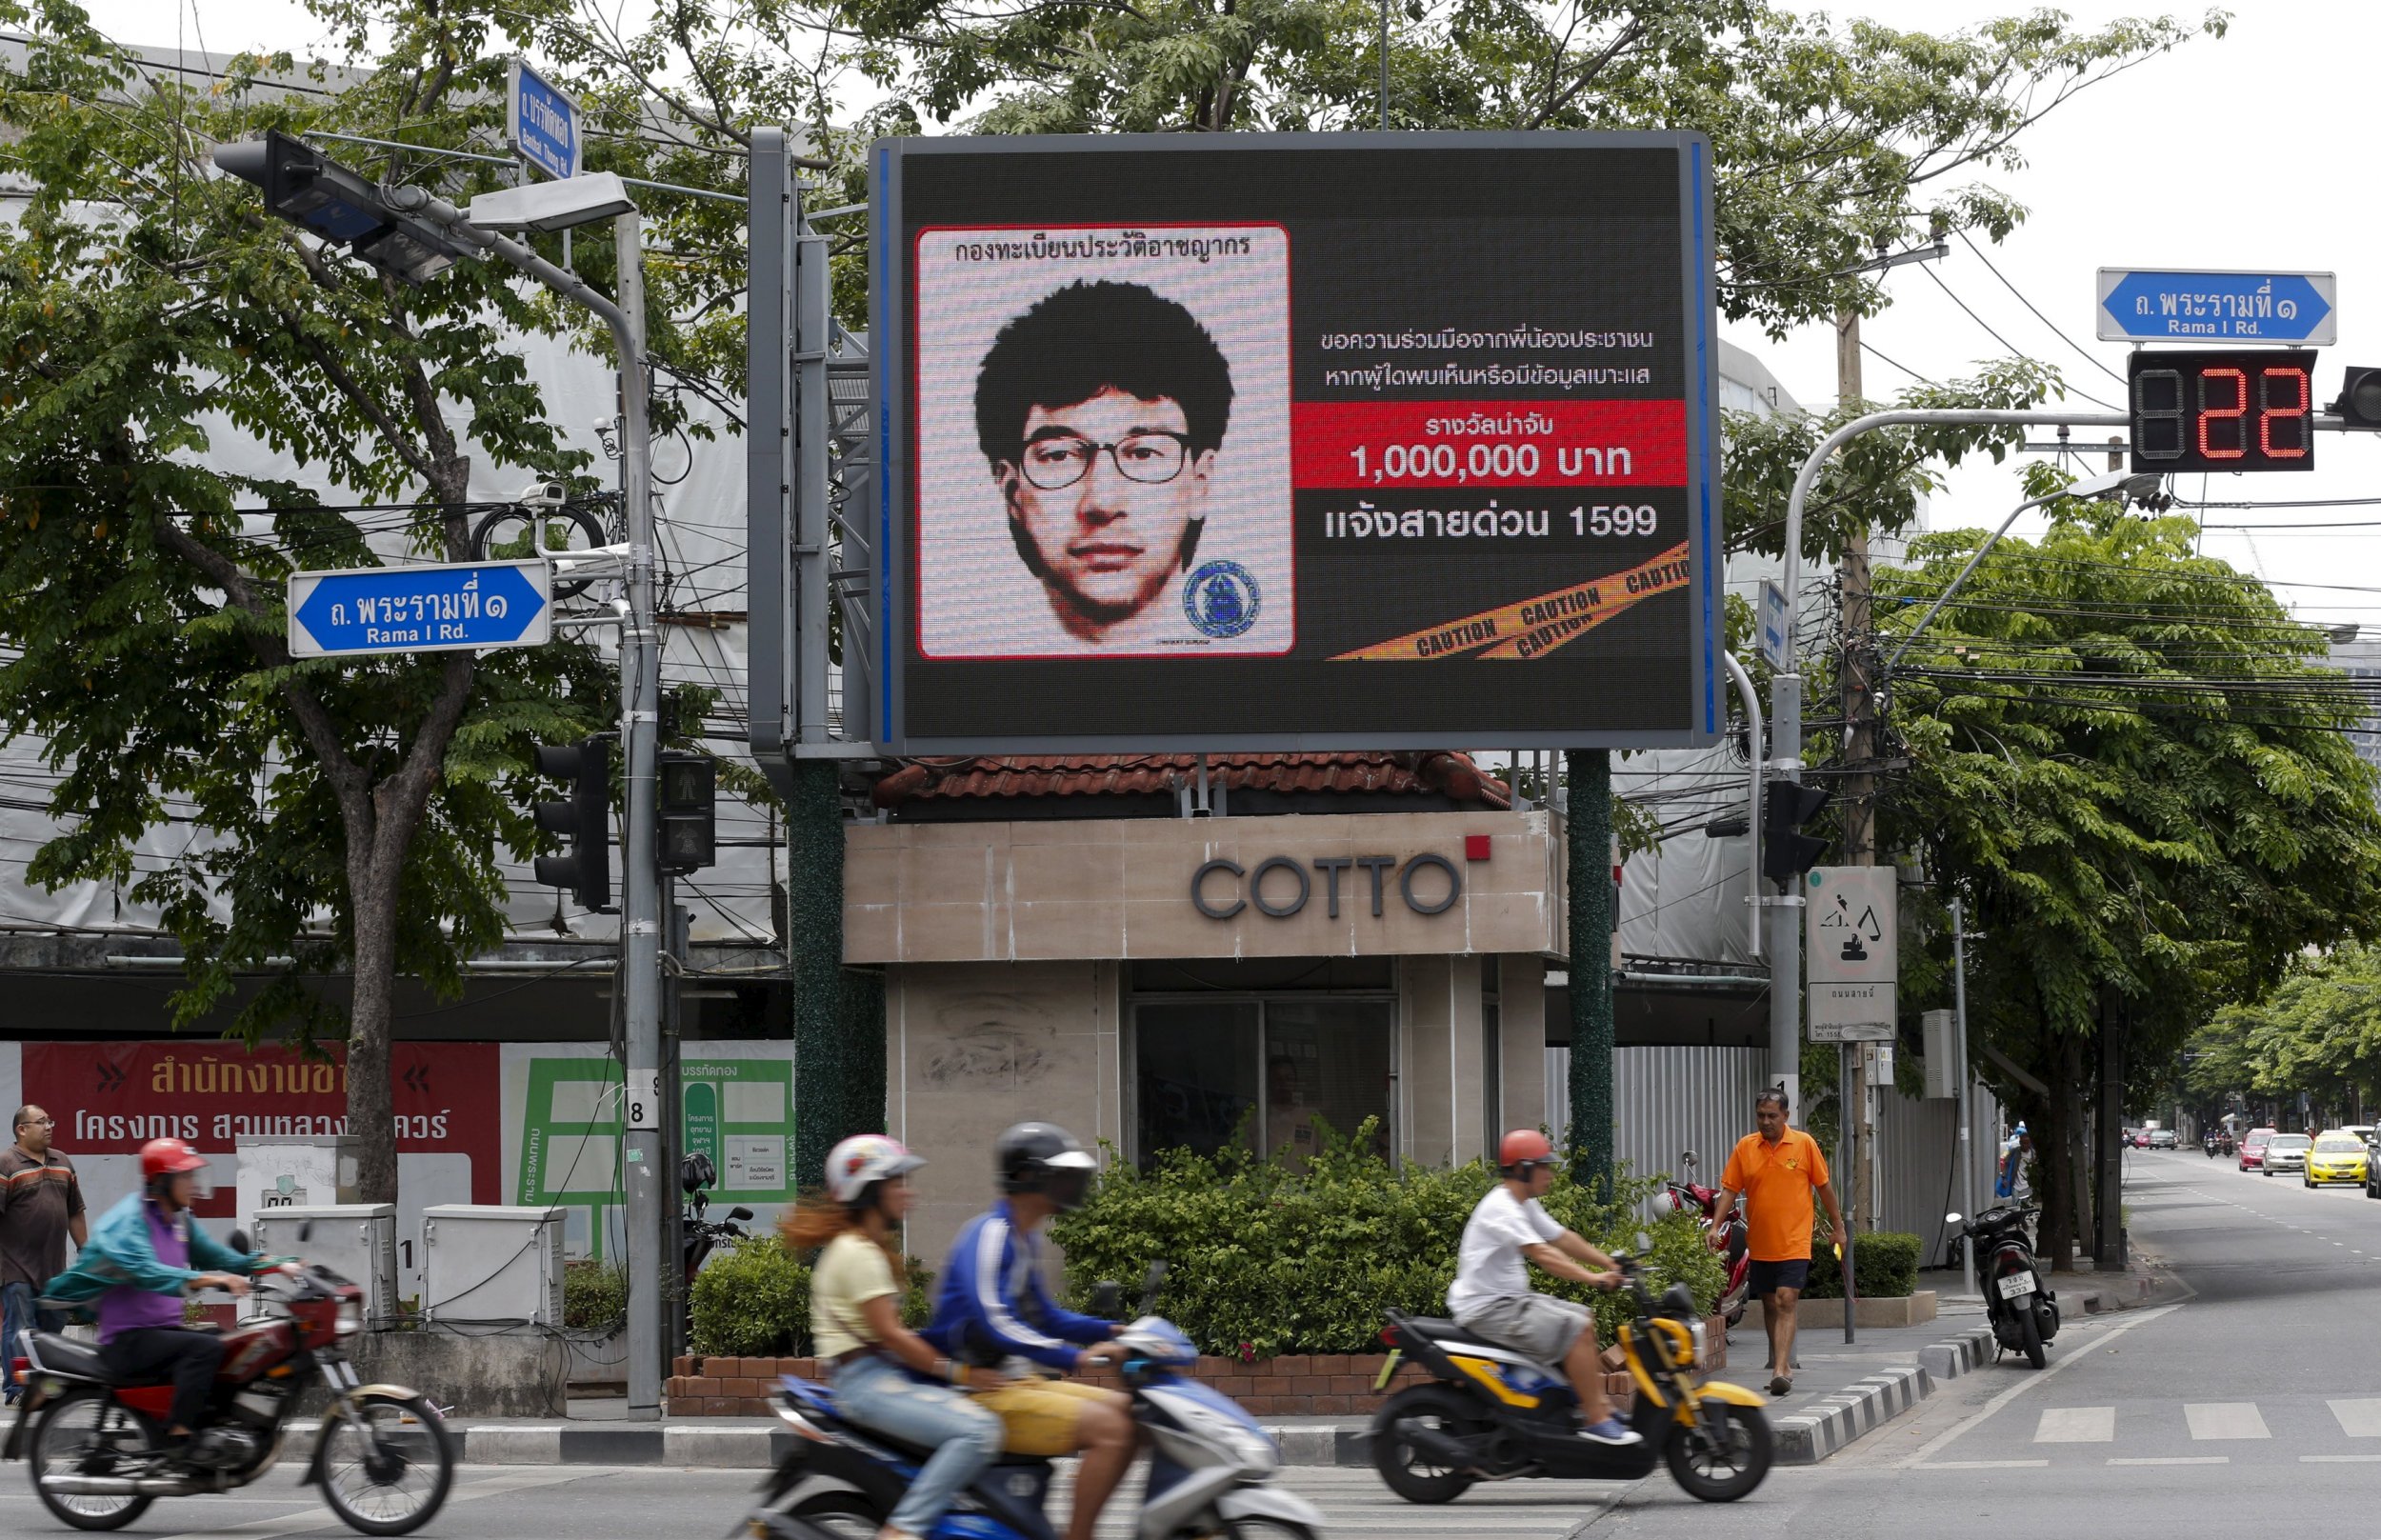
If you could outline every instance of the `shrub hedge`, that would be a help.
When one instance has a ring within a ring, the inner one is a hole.
[[[1911,1232],[1879,1232],[1852,1235],[1851,1245],[1858,1291],[1863,1298],[1900,1298],[1913,1294],[1922,1247],[1920,1236]],[[1841,1270],[1824,1231],[1814,1239],[1812,1264],[1805,1298],[1842,1298],[1843,1292]]]
[[[590,1260],[576,1260],[565,1264],[563,1326],[573,1330],[607,1331],[625,1319],[627,1290],[625,1270],[618,1265]]]
[[[695,1277],[692,1292],[690,1347],[694,1354],[728,1356],[808,1356],[810,1352],[810,1283],[812,1255],[797,1256],[775,1235],[732,1240],[712,1255]],[[923,1325],[930,1310],[932,1272],[911,1257],[901,1318],[913,1329]]]
[[[1209,1158],[1174,1150],[1146,1172],[1110,1156],[1085,1206],[1053,1221],[1052,1237],[1065,1249],[1071,1302],[1084,1309],[1096,1280],[1114,1279],[1135,1288],[1152,1260],[1167,1260],[1170,1270],[1157,1308],[1207,1352],[1241,1357],[1374,1351],[1386,1310],[1443,1315],[1464,1224],[1495,1177],[1482,1160],[1452,1169],[1395,1164],[1372,1152],[1374,1125],[1371,1120],[1348,1139],[1324,1130],[1323,1150],[1300,1168],[1236,1150]],[[1684,1279],[1707,1311],[1724,1286],[1724,1268],[1690,1213],[1646,1225],[1637,1214],[1659,1182],[1623,1177],[1608,1203],[1564,1175],[1543,1201],[1552,1215],[1607,1251],[1637,1251],[1644,1231],[1651,1284],[1657,1290]],[[1605,1336],[1631,1309],[1626,1300],[1537,1274],[1534,1287],[1591,1304]]]

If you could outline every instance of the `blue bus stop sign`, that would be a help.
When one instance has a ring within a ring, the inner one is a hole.
[[[543,560],[368,568],[291,573],[287,596],[288,642],[291,656],[394,655],[545,644],[551,636],[550,567]]]
[[[509,65],[507,135],[520,156],[553,178],[569,178],[581,170],[580,110],[573,100],[516,57]]]
[[[2192,270],[2100,270],[2097,276],[2096,336],[2102,340],[2214,344],[2266,343],[2302,347],[2330,345],[2337,341],[2336,278],[2331,272],[2239,272]]]

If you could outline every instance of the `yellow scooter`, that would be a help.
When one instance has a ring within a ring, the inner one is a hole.
[[[1431,1371],[1434,1382],[1411,1387],[1390,1399],[1372,1420],[1370,1444],[1374,1466],[1391,1490],[1411,1503],[1449,1502],[1478,1482],[1531,1477],[1582,1480],[1636,1480],[1665,1462],[1682,1490],[1704,1502],[1732,1502],[1758,1488],[1773,1463],[1773,1438],[1758,1393],[1728,1383],[1694,1383],[1705,1330],[1684,1283],[1652,1298],[1633,1259],[1617,1260],[1638,1311],[1621,1327],[1620,1343],[1636,1393],[1628,1424],[1641,1436],[1637,1444],[1615,1447],[1578,1437],[1577,1400],[1562,1371],[1477,1338],[1450,1320],[1390,1314],[1381,1338],[1392,1350],[1377,1383],[1384,1390],[1402,1360],[1410,1358]]]

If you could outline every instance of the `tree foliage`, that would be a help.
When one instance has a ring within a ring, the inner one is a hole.
[[[2260,1099],[2288,1100],[2303,1090],[2319,1107],[2369,1109],[2381,1102],[2381,950],[2351,940],[2330,950],[2295,959],[2281,980],[2261,997],[2227,1005],[2192,1036],[2181,1085],[2202,1107],[2220,1108],[2233,1092]]]
[[[219,82],[151,70],[97,35],[70,4],[0,0],[0,18],[33,37],[0,71],[0,168],[29,188],[0,247],[0,636],[19,654],[0,675],[0,725],[47,739],[60,831],[30,863],[36,882],[111,882],[159,908],[189,959],[174,1015],[184,1025],[230,1002],[242,974],[270,976],[235,1017],[250,1038],[280,1025],[349,1041],[351,1127],[367,1143],[361,1187],[375,1200],[395,1190],[388,1060],[391,982],[400,971],[453,992],[466,960],[504,937],[499,851],[532,849],[524,770],[532,740],[569,738],[610,720],[606,673],[579,645],[364,663],[291,659],[284,644],[283,585],[290,570],[465,556],[471,452],[523,474],[575,476],[585,465],[557,436],[512,338],[552,326],[552,315],[499,268],[466,261],[424,288],[407,288],[266,216],[252,187],[213,173],[211,145],[262,132],[327,130],[452,148],[490,134],[502,94],[502,49],[526,44],[532,12],[472,6],[331,8],[381,41],[370,72],[343,78],[284,59],[249,61]],[[226,470],[227,429],[248,434],[305,469],[306,485]],[[372,170],[430,179],[451,197],[495,183],[468,163],[403,157]],[[171,824],[192,831],[183,854],[157,869],[134,860],[145,831]],[[355,980],[347,1018],[318,979],[344,970]]]

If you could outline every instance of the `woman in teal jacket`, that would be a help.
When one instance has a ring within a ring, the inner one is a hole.
[[[170,1381],[175,1389],[163,1450],[169,1459],[182,1459],[225,1352],[220,1336],[183,1325],[183,1296],[193,1290],[213,1287],[246,1294],[255,1260],[215,1241],[190,1220],[196,1172],[208,1163],[181,1140],[158,1139],[146,1144],[141,1152],[144,1189],[114,1205],[93,1228],[73,1267],[48,1285],[44,1297],[63,1304],[95,1301],[101,1359],[110,1374],[127,1381]]]

